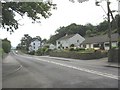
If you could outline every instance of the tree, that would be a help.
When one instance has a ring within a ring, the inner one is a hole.
[[[87,30],[86,33],[87,36],[91,36],[91,32],[92,34],[91,30]]]
[[[71,44],[70,47],[75,47],[75,45],[73,44]]]
[[[2,47],[5,53],[9,53],[11,49],[11,43],[8,39],[7,41],[7,38],[6,38],[2,40]]]
[[[108,29],[108,21],[104,20],[106,21],[101,22],[98,26],[97,29],[98,27],[98,32],[104,31]]]
[[[36,36],[36,37],[40,42],[42,40],[40,36]]]
[[[29,34],[24,34],[24,37],[22,37],[21,42],[21,48],[27,51],[29,50],[29,46],[32,40],[32,38],[33,37],[29,36]]]
[[[41,17],[44,17],[45,19],[49,17],[50,16],[51,16],[50,10],[53,9],[55,9],[56,5],[49,2],[4,2],[6,3],[2,3],[2,26],[5,30],[6,28],[8,32],[9,30],[11,34],[14,30],[18,29],[19,24],[17,20],[16,21],[15,16],[16,14],[14,13],[18,13],[22,18],[25,14],[33,20],[33,22],[40,22],[39,19],[40,21]]]

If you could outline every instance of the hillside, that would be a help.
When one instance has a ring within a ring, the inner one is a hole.
[[[57,39],[58,39],[66,35],[66,34],[70,35],[68,34],[76,34],[77,33],[84,37],[89,37],[99,35],[103,35],[108,33],[108,21],[104,20],[106,21],[104,21],[100,23],[98,24],[100,25],[95,25],[97,26],[90,24],[92,23],[89,23],[85,25],[78,25],[74,23],[71,24],[65,27],[61,27],[55,31],[55,35],[52,35],[48,41],[48,43],[52,43],[55,44]],[[111,27],[112,33],[116,33],[117,31],[117,27],[115,22],[113,21],[111,21]],[[117,22],[117,16],[116,14],[115,19]]]

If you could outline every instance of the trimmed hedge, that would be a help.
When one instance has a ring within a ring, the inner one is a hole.
[[[56,52],[58,51],[54,51],[49,53],[50,56],[59,57],[69,58],[78,59],[86,60],[97,59],[105,57],[107,57],[107,52],[95,51],[97,52],[91,53],[79,53],[75,51],[71,51],[67,52],[62,51]]]

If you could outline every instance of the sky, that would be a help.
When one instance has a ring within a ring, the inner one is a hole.
[[[90,23],[94,25],[97,25],[104,20],[105,20],[104,17],[107,17],[105,12],[103,11],[105,10],[107,12],[106,2],[104,0],[100,3],[104,10],[99,6],[96,6],[95,4],[95,0],[90,0],[86,2],[80,3],[78,3],[77,0],[75,0],[76,2],[74,3],[73,3],[68,0],[52,0],[53,3],[58,5],[56,10],[51,10],[52,16],[48,17],[50,18],[44,19],[42,17],[41,22],[42,23],[36,23],[34,24],[30,22],[32,22],[31,19],[26,16],[21,20],[18,22],[23,26],[19,26],[19,27],[15,32],[10,35],[10,33],[5,30],[0,29],[0,37],[1,39],[8,38],[8,40],[10,40],[13,47],[16,47],[20,41],[24,34],[29,34],[31,37],[40,36],[43,40],[44,38],[49,39],[51,35],[54,35],[56,30],[60,27],[65,26],[67,26],[73,23],[84,25],[88,23]],[[118,4],[117,0],[110,0],[111,4],[110,3],[111,10],[118,10]],[[18,15],[14,18],[18,20],[22,18]],[[116,14],[118,13],[114,13],[114,15]],[[97,0],[99,1],[101,0]]]

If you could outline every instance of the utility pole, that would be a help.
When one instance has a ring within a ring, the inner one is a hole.
[[[109,0],[107,0],[107,4],[108,14],[107,12],[108,20],[108,31],[109,43],[109,49],[110,51],[112,47],[111,44],[111,29],[110,16],[110,6],[109,8],[110,3]]]
[[[110,6],[109,8],[110,3],[109,0],[107,0],[107,5],[108,13],[107,12],[108,19],[108,31],[109,43],[109,47],[108,58],[108,62],[112,60],[112,54],[111,56],[112,53],[111,48],[112,50],[111,39],[111,29],[110,16]]]
[[[109,48],[108,57],[108,61],[111,61],[112,59],[112,50],[111,52],[112,47],[111,36],[111,27],[110,16],[111,14],[113,20],[114,18],[110,9],[110,4],[109,0],[105,0],[106,1],[107,3],[107,7],[108,13],[107,13],[108,27],[108,32],[109,44]],[[103,0],[99,1],[96,0],[96,4],[95,2],[96,6],[100,6],[99,2],[100,3],[103,1],[105,1]]]

